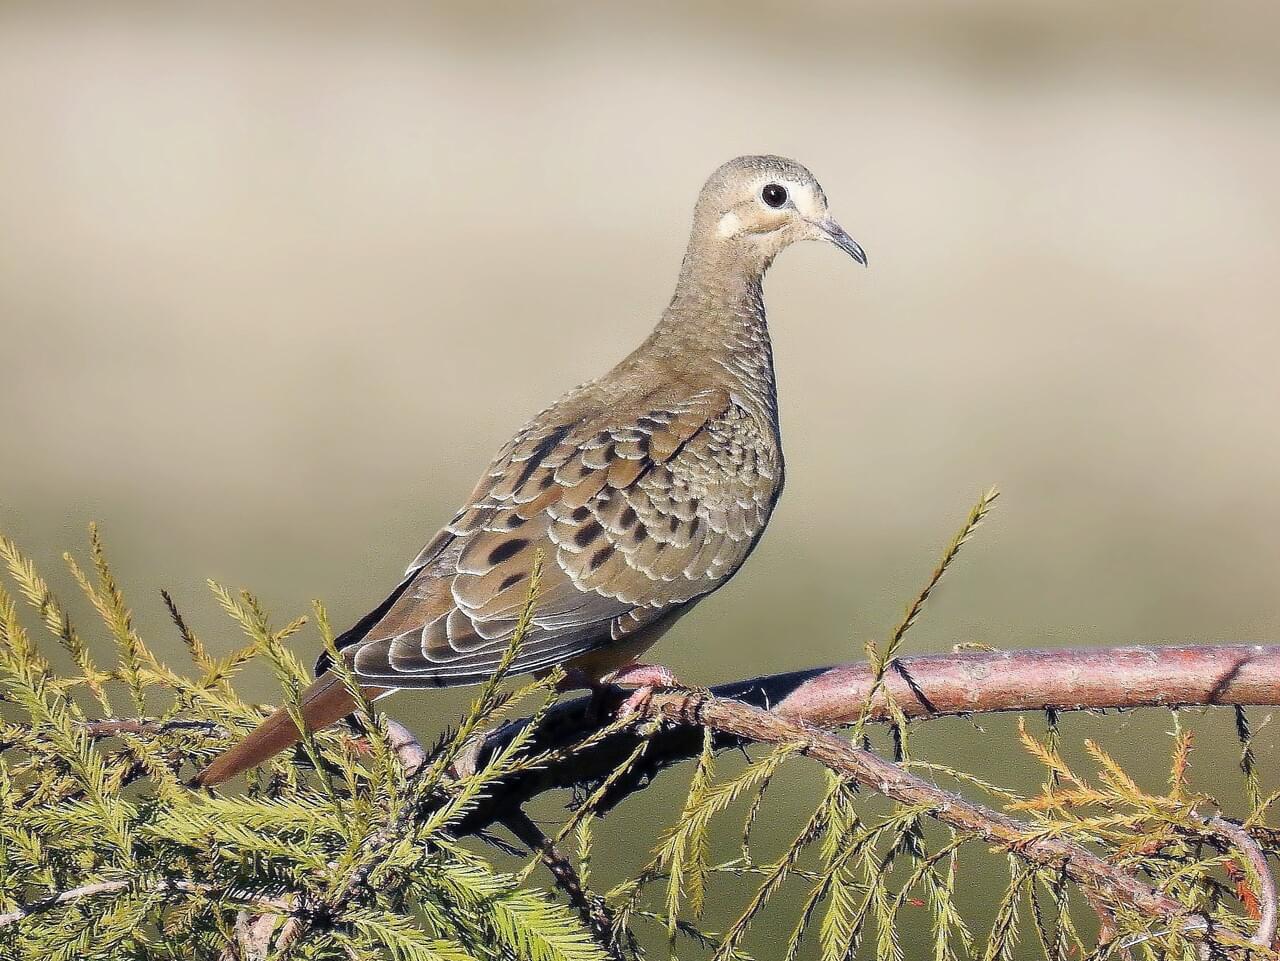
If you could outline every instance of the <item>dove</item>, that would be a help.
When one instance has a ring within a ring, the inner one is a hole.
[[[425,546],[384,600],[337,640],[337,649],[369,699],[404,690],[477,684],[491,677],[507,653],[528,598],[535,558],[544,559],[532,618],[509,669],[514,675],[560,669],[580,685],[616,684],[637,688],[633,697],[676,682],[668,670],[638,660],[686,612],[730,580],[757,546],[784,487],[784,465],[772,351],[761,280],[777,255],[797,241],[826,241],[866,266],[866,253],[831,216],[822,187],[802,164],[777,156],[743,156],[721,165],[704,184],[694,207],[692,230],[671,301],[647,339],[607,373],[570,391],[524,424],[496,455],[461,508]],[[300,733],[283,707],[198,773],[195,785],[220,784],[298,742]],[[353,697],[322,655],[315,682],[300,696],[301,715],[310,730],[333,724],[356,709]]]

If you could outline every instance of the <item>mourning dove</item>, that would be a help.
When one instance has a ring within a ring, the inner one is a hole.
[[[508,650],[527,598],[536,554],[545,558],[534,614],[510,670],[518,675],[562,667],[575,679],[640,684],[642,692],[671,675],[636,661],[682,614],[730,580],[758,543],[782,490],[784,475],[772,354],[762,295],[762,277],[778,253],[798,240],[827,240],[865,265],[865,252],[828,214],[826,197],[811,172],[795,161],[775,156],[743,156],[720,166],[702,187],[674,296],[648,339],[604,376],[575,388],[524,425],[498,453],[461,509],[418,555],[390,596],[338,639],[338,648],[370,698],[403,689],[473,684],[490,678]],[[295,743],[299,733],[283,708],[198,774],[196,784],[217,785]],[[322,656],[317,679],[301,697],[302,714],[311,729],[327,726],[353,711],[353,698]]]

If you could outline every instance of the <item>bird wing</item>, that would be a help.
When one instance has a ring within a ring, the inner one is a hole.
[[[397,688],[459,685],[481,681],[493,672],[508,648],[527,597],[535,555],[541,551],[545,560],[534,615],[511,670],[520,673],[551,667],[627,636],[724,583],[745,560],[767,522],[781,484],[782,462],[773,436],[723,389],[713,388],[670,402],[649,401],[628,416],[608,411],[576,417],[557,415],[566,405],[549,408],[521,430],[496,458],[462,511],[424,548],[378,621],[351,649],[351,665],[362,682]]]

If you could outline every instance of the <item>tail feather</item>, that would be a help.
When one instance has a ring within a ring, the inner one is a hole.
[[[300,741],[299,731],[285,708],[279,708],[241,741],[224,752],[197,774],[191,783],[195,786],[209,787],[222,783],[276,755]],[[300,706],[304,722],[309,732],[326,727],[352,712],[356,706],[355,700],[338,677],[331,673],[325,673],[302,694]],[[386,689],[370,687],[362,689],[370,699],[383,693]]]

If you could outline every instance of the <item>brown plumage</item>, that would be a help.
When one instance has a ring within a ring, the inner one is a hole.
[[[374,695],[399,689],[472,684],[489,677],[508,647],[525,599],[535,554],[541,549],[545,562],[536,612],[511,670],[524,674],[563,665],[581,676],[600,678],[633,661],[693,604],[725,583],[742,566],[767,524],[784,482],[771,349],[761,290],[762,276],[778,252],[798,240],[829,240],[865,265],[862,249],[829,217],[823,192],[808,170],[793,161],[768,156],[738,158],[717,169],[702,190],[675,294],[656,328],[640,346],[605,376],[576,388],[523,426],[496,457],[461,510],[424,548],[389,598],[338,641],[357,677]],[[297,742],[297,732],[286,713],[278,712],[197,776],[202,785],[218,784]],[[350,697],[327,671],[304,695],[303,714],[310,728],[326,726],[353,710]]]

